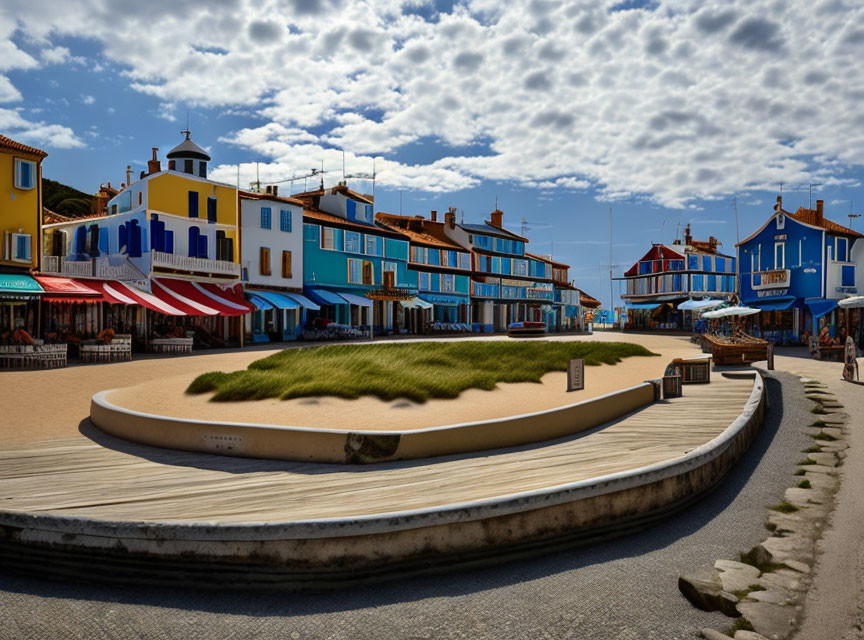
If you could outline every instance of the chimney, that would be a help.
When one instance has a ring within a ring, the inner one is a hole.
[[[820,199],[816,201],[816,220],[820,223],[823,219],[823,213],[824,201]]]
[[[430,215],[430,220],[433,222],[437,222],[437,210],[431,210]]]
[[[271,195],[272,193],[272,186],[268,185],[265,188],[265,190],[266,194]]]
[[[503,212],[496,208],[490,215],[490,221],[493,226],[501,228],[502,224]]]
[[[147,173],[143,170],[141,170],[139,175],[139,179],[143,179],[146,177]]]
[[[451,206],[445,214],[445,222],[447,226],[451,229],[455,229],[455,209]]]
[[[278,196],[278,185],[273,185],[272,188],[272,195],[277,196]]]
[[[709,252],[712,253],[716,253],[717,248],[719,241],[713,236],[709,236]]]
[[[777,197],[777,201],[774,210],[776,211],[774,212],[779,212],[782,208],[782,197],[783,196],[779,195]]]
[[[685,234],[684,245],[687,246],[691,246],[692,242],[691,229],[689,223],[688,223],[685,228]]]
[[[171,159],[168,163],[168,168],[169,170],[174,171],[176,167],[176,163],[175,160]]]
[[[127,165],[126,170],[126,183],[127,185],[131,184],[131,174],[132,176],[131,169],[131,165]]]
[[[161,163],[158,159],[157,152],[158,154],[158,148],[152,148],[152,157],[148,162],[148,166],[147,173],[152,174],[157,173],[161,171]]]

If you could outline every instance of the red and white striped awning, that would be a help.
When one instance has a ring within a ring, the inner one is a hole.
[[[97,289],[102,293],[104,301],[112,304],[139,305],[162,314],[176,316],[188,315],[184,310],[180,309],[178,305],[173,305],[131,284],[118,281],[88,280],[88,286]]]
[[[232,295],[221,290],[217,285],[170,278],[151,278],[151,289],[154,294],[165,302],[182,310],[188,315],[216,315],[231,316],[242,315],[252,311],[251,307],[245,303],[238,303]]]

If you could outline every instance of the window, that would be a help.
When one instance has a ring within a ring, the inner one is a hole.
[[[366,220],[369,224],[373,223],[374,216],[373,211],[373,205],[367,204],[365,206]]]
[[[785,215],[780,213],[777,217],[777,229],[784,229],[785,225]]]
[[[12,260],[16,261],[27,262],[31,262],[31,252],[32,238],[30,234],[12,233],[12,247],[13,251]]]
[[[384,262],[382,268],[382,286],[386,289],[391,289],[396,286],[397,274],[397,264],[393,262]]]
[[[438,249],[432,249],[430,248],[426,250],[427,258],[426,263],[432,265],[441,266],[441,251]]]
[[[188,217],[193,218],[199,218],[198,201],[198,192],[194,191],[188,191]]]
[[[430,289],[433,291],[440,291],[440,277],[438,273],[430,274]]]
[[[803,239],[799,239],[799,245],[798,250],[799,248],[798,261],[798,265],[800,268],[803,264]]]
[[[270,207],[261,207],[260,212],[260,227],[263,229],[271,229],[271,220],[272,212]]]
[[[207,197],[207,219],[209,223],[215,223],[217,220],[217,197]]]
[[[702,261],[702,271],[713,271],[712,260],[711,256],[703,256]]]
[[[411,248],[411,261],[417,263],[425,263],[425,256],[424,258],[425,248],[415,246]]]
[[[362,284],[363,281],[362,276],[362,265],[363,261],[358,259],[348,259],[348,282],[354,284]]]
[[[194,225],[189,228],[188,237],[188,257],[197,257],[199,240],[200,235],[200,231],[197,226]]]
[[[458,261],[457,252],[450,250],[446,250],[446,266],[453,267],[458,267]]]
[[[140,206],[143,202],[143,192],[138,191],[138,205]]]
[[[292,251],[282,251],[282,278],[292,278]]]
[[[698,256],[694,255],[688,255],[687,258],[688,270],[699,270],[699,263]]]
[[[430,282],[429,273],[427,272],[419,272],[419,283],[418,287],[420,290],[424,290],[428,291]]]
[[[470,254],[466,253],[459,253],[459,267],[466,270],[471,268],[470,261]],[[508,262],[509,265],[509,259]]]
[[[216,259],[226,261],[233,262],[233,242],[232,238],[228,237],[225,231],[219,230],[216,235]]]
[[[846,287],[854,287],[856,283],[855,272],[855,265],[841,265],[841,286]]]
[[[836,261],[843,262],[848,261],[848,239],[844,237],[837,237],[835,240],[836,247],[835,250]]]
[[[441,292],[455,292],[455,276],[451,274],[441,274]]]
[[[270,252],[270,248],[261,247],[259,251],[259,274],[263,276],[271,276]]]
[[[363,285],[374,285],[374,275],[373,266],[372,262],[368,261],[363,261]]]
[[[774,269],[785,269],[785,243],[775,243]]]
[[[356,221],[356,202],[350,199],[346,200],[346,218],[351,221]]]
[[[335,250],[334,237],[334,228],[322,227],[321,242],[321,249]]]
[[[189,159],[185,159],[187,160],[184,160],[184,172],[188,174],[193,174],[193,160]]]
[[[345,231],[345,251],[353,253],[361,253],[361,249],[362,237],[360,233],[348,231]]]
[[[200,161],[199,164],[199,177],[206,178],[207,176],[207,165],[205,161]]]
[[[514,265],[514,275],[523,276],[527,275],[528,265],[526,260],[517,260],[519,259],[513,261]]]
[[[36,184],[36,162],[20,159],[15,159],[14,186],[19,189],[26,190],[30,190],[34,188]]]
[[[290,210],[286,210],[282,209],[284,210],[280,210],[280,230],[284,232],[292,232],[292,213]]]
[[[365,253],[368,255],[373,255],[378,256],[382,255],[382,246],[381,239],[376,236],[370,235],[366,235],[365,239],[366,241],[366,249]]]

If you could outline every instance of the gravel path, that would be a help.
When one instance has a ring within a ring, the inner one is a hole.
[[[796,378],[779,373],[776,380],[767,380],[770,408],[765,428],[749,452],[718,491],[682,513],[642,533],[601,544],[494,567],[317,594],[262,594],[139,589],[50,583],[24,577],[0,575],[0,638],[326,638],[513,638],[659,639],[697,638],[699,626],[728,627],[729,618],[694,610],[676,590],[679,573],[710,566],[716,558],[733,558],[765,537],[765,506],[779,502],[785,489],[793,484],[795,465],[810,440],[801,431],[811,420],[810,407]]]

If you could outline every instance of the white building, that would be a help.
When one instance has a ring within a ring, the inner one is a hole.
[[[255,342],[295,340],[304,327],[306,310],[319,310],[318,306],[303,295],[303,203],[299,200],[279,196],[276,187],[267,187],[266,193],[239,192],[242,278],[247,297],[258,310],[247,318],[247,333],[251,333]]]

